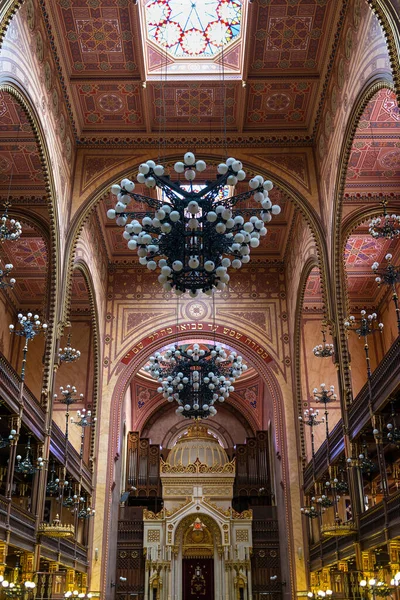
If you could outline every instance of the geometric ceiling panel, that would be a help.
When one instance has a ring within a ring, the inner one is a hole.
[[[140,93],[141,87],[139,83],[108,83],[81,83],[73,85],[74,93],[77,97],[81,109],[80,113],[82,117],[84,128],[97,130],[100,124],[105,129],[126,128],[130,131],[133,127],[136,131],[140,127],[144,128],[144,118]]]
[[[270,75],[272,70],[276,75],[279,70],[282,74],[300,72],[320,72],[324,58],[329,49],[327,49],[334,11],[337,6],[336,2],[323,2],[316,0],[306,0],[302,2],[294,2],[290,0],[272,0],[268,2],[255,2],[251,24],[252,39],[249,45],[250,57],[250,76]]]
[[[387,253],[395,242],[391,242],[390,240],[375,239],[368,235],[353,235],[348,238],[345,248],[345,260],[346,270],[357,267],[365,270],[369,270],[374,262],[381,262],[383,258]]]
[[[238,85],[226,84],[222,82],[208,81],[210,82],[187,83],[183,82],[169,83],[164,85],[152,83],[148,85],[150,95],[152,124],[154,131],[160,130],[161,135],[164,127],[177,130],[186,126],[189,130],[192,126],[217,129],[222,135],[224,121],[229,126],[234,125],[236,119],[237,91],[240,89]]]
[[[22,234],[20,239],[3,243],[3,249],[9,260],[13,264],[15,271],[27,271],[46,272],[48,259],[47,256],[47,246],[42,237],[24,237]]]
[[[346,193],[352,193],[356,192],[363,193],[385,193],[398,192],[400,185],[400,147],[399,143],[400,131],[400,111],[397,105],[396,96],[391,90],[383,89],[372,98],[365,109],[358,125],[351,152],[346,179]]]
[[[137,59],[134,44],[134,33],[138,28],[132,17],[133,13],[133,3],[123,2],[114,3],[107,0],[97,0],[93,2],[87,2],[80,0],[56,1],[57,11],[56,16],[61,32],[61,37],[65,40],[64,51],[67,55],[69,74],[76,75],[101,74],[102,78],[115,76],[121,73],[139,77]]]
[[[259,124],[268,125],[272,128],[279,126],[284,126],[293,128],[306,126],[309,118],[308,112],[310,100],[316,96],[318,83],[310,81],[280,81],[282,82],[265,83],[263,82],[251,84],[246,119],[246,126],[251,127],[258,127]]]
[[[34,134],[25,112],[13,96],[6,92],[0,92],[0,196],[16,195],[29,193],[36,194],[45,193],[43,171],[36,141]]]
[[[317,306],[321,307],[322,299],[322,293],[320,272],[318,267],[314,267],[311,271],[307,280],[305,289],[304,294],[303,306],[303,310],[307,311]]]

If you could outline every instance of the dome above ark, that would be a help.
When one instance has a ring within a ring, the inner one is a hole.
[[[181,465],[185,467],[198,461],[208,467],[221,466],[229,463],[228,456],[216,437],[209,433],[207,427],[201,423],[195,422],[182,437],[180,437],[168,455],[167,462],[170,466],[176,467]]]

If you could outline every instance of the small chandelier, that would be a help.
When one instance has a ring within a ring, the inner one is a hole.
[[[216,401],[224,402],[234,390],[233,383],[247,368],[242,357],[233,351],[228,355],[221,346],[214,346],[210,349],[201,349],[199,344],[194,344],[192,348],[178,345],[162,354],[158,352],[150,358],[150,365],[145,366],[146,371],[162,385],[157,390],[170,402],[177,401],[179,405],[176,412],[187,418],[205,418],[216,415],[217,411],[213,405]]]
[[[18,239],[21,235],[22,231],[21,223],[14,219],[10,219],[8,213],[8,209],[11,205],[11,203],[7,201],[4,204],[5,209],[0,219],[0,242],[3,242],[9,240],[13,241]]]
[[[15,437],[17,433],[15,429],[11,429],[10,432],[9,436],[3,438],[0,434],[0,449],[8,446]]]
[[[83,459],[84,439],[85,431],[87,427],[94,426],[97,420],[97,418],[93,416],[90,410],[87,411],[83,408],[82,410],[78,410],[77,413],[78,421],[75,421],[73,417],[71,417],[71,423],[75,424],[81,428],[81,435],[80,454],[80,458]]]
[[[322,344],[317,345],[313,349],[313,353],[316,357],[323,358],[330,357],[334,355],[334,345],[326,342],[326,333],[325,324],[324,322],[321,330],[323,338]]]
[[[17,464],[15,467],[15,471],[24,475],[33,475],[35,472],[43,467],[43,458],[38,456],[37,461],[37,466],[34,466],[32,460],[31,447],[30,443],[31,437],[29,434],[25,450],[25,459],[20,455],[16,455]]]
[[[14,266],[10,263],[4,265],[3,269],[0,264],[0,289],[4,289],[7,287],[13,288],[13,287],[16,282],[15,278],[10,278],[7,282],[6,278],[8,278]]]
[[[89,506],[86,506],[86,503],[85,498],[81,497],[80,500],[83,504],[81,509],[78,512],[78,518],[81,519],[88,519],[95,516],[95,509]]]
[[[70,363],[76,361],[81,355],[81,351],[77,350],[71,346],[71,335],[68,335],[67,343],[65,347],[60,349],[58,353],[58,359],[62,362]]]
[[[48,495],[52,495],[58,492],[59,488],[59,478],[54,477],[56,473],[55,470],[55,464],[53,460],[52,464],[52,468],[51,471],[50,478],[47,483],[46,488],[46,494]]]
[[[391,444],[394,444],[399,447],[400,445],[400,429],[397,425],[397,420],[396,422],[397,417],[393,402],[391,402],[391,422],[387,423],[386,427],[388,428],[387,438]]]
[[[310,519],[312,519],[316,518],[320,516],[320,512],[317,509],[315,504],[316,500],[316,498],[311,496],[309,505],[307,505],[303,507],[301,507],[301,513]]]
[[[394,239],[400,235],[400,215],[393,214],[389,215],[386,208],[388,203],[387,199],[383,199],[381,203],[383,207],[383,215],[379,217],[375,217],[369,224],[369,232],[371,236],[375,238],[379,238]]]
[[[249,181],[250,190],[230,198],[224,198],[224,186],[233,186],[246,178],[241,162],[231,157],[217,167],[218,175],[217,179],[195,189],[192,184],[197,172],[202,172],[208,167],[203,160],[197,160],[192,152],[184,154],[184,161],[175,163],[174,167],[175,173],[183,174],[189,186],[182,186],[164,174],[164,167],[150,160],[140,165],[136,181],[150,188],[158,187],[162,193],[163,201],[134,193],[135,183],[124,178],[119,185],[112,185],[111,192],[118,197],[115,209],[110,209],[107,214],[110,219],[116,219],[117,225],[126,227],[123,236],[130,250],[137,250],[139,261],[151,271],[160,269],[159,281],[167,292],[173,290],[178,296],[188,291],[193,298],[201,291],[211,296],[213,289],[223,290],[229,281],[228,268],[238,269],[250,261],[250,250],[259,246],[260,240],[267,232],[265,224],[281,211],[280,205],[273,205],[268,195],[273,186],[272,181],[265,181],[260,174]],[[253,197],[260,206],[260,216],[252,216],[247,223],[241,214],[234,214],[233,208],[239,202]],[[146,204],[154,211],[153,215],[147,215],[139,222],[136,212],[129,212],[128,205],[132,199]]]
[[[392,299],[395,307],[397,322],[398,332],[400,335],[400,311],[397,292],[396,291],[396,286],[400,281],[400,266],[397,266],[392,263],[392,254],[388,253],[385,257],[387,264],[384,268],[379,268],[379,263],[375,261],[371,267],[376,276],[375,279],[379,287],[382,283],[392,288]]]

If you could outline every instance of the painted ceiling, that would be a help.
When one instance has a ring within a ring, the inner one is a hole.
[[[53,26],[57,51],[60,57],[68,95],[72,101],[78,134],[82,141],[103,138],[108,135],[125,137],[139,132],[157,135],[161,131],[196,130],[209,132],[221,129],[221,119],[225,112],[226,126],[232,135],[246,132],[295,134],[308,140],[314,128],[324,87],[324,80],[338,27],[342,2],[275,0],[251,3],[237,0],[218,0],[199,3],[186,0],[141,0],[136,3],[105,0],[58,0],[45,3]]]

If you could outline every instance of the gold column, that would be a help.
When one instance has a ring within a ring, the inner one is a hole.
[[[394,577],[400,570],[400,539],[395,539],[397,540],[392,540],[388,542],[389,563],[390,565],[392,577]]]
[[[22,569],[22,577],[24,581],[33,581],[34,575],[34,557],[35,557],[34,553],[25,552],[20,556],[20,561]]]
[[[6,562],[8,551],[8,544],[4,542],[0,542],[0,573],[4,578],[4,573],[6,566]]]
[[[75,579],[75,573],[74,569],[67,569],[66,576],[66,591],[74,591]]]

